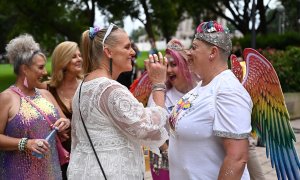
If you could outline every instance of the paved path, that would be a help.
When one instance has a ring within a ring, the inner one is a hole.
[[[272,169],[270,161],[271,160],[266,158],[266,152],[264,147],[256,147],[258,158],[263,170],[266,180],[276,180],[277,178],[275,169]],[[300,154],[300,119],[296,120],[291,121],[291,124],[294,129],[297,141],[295,144],[296,150],[299,156]],[[152,180],[151,174],[150,171],[147,171],[145,175],[145,180]]]

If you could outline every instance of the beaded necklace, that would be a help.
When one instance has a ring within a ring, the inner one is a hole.
[[[199,95],[192,92],[190,92],[183,96],[177,103],[173,109],[169,118],[169,121],[171,132],[172,133],[174,134],[176,127],[176,126],[181,118],[182,118],[189,112],[194,109],[194,105],[193,101],[195,101],[198,97]],[[181,115],[180,117],[178,116]]]

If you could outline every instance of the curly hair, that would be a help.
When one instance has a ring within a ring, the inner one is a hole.
[[[41,55],[45,60],[47,60],[46,59],[45,55],[41,52],[39,44],[35,42],[34,38],[31,35],[27,34],[23,34],[11,40],[6,46],[6,55],[9,60],[10,63],[13,64],[14,68],[14,72],[17,76],[19,74],[19,70],[21,65],[25,64],[26,65],[30,65],[32,64],[33,56],[37,54]]]

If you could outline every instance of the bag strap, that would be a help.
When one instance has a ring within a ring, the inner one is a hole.
[[[43,116],[46,120],[51,128],[52,129],[53,129],[53,125],[52,123],[46,114],[32,101],[27,97],[25,96],[23,92],[22,92],[16,87],[13,86],[9,88],[16,93],[21,97],[22,97],[34,107],[35,107],[40,114],[43,115]]]
[[[40,109],[36,104],[27,97],[25,96],[23,92],[21,92],[21,90],[14,86],[13,86],[9,88],[11,89],[11,90],[16,93],[21,97],[22,97],[34,107],[35,107],[40,114],[45,118],[49,125],[51,129],[55,129],[55,128],[49,118],[45,113],[45,112]],[[61,144],[61,141],[59,137],[57,136],[55,136],[55,138],[57,142],[57,143]]]
[[[79,111],[82,122],[86,133],[91,146],[94,153],[96,157],[98,163],[103,175],[105,180],[107,180],[107,178],[103,168],[100,161],[96,151],[93,144],[89,134],[88,132],[84,121],[82,115],[80,108],[80,103],[81,91],[82,85],[85,79],[86,78],[84,78],[81,83],[80,85],[79,94],[78,103],[79,101]]]

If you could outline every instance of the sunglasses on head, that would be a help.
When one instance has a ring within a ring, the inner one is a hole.
[[[118,26],[112,23],[111,22],[104,36],[102,43],[102,44],[104,48],[104,45],[105,41],[112,31],[113,27],[116,26],[116,27]]]

